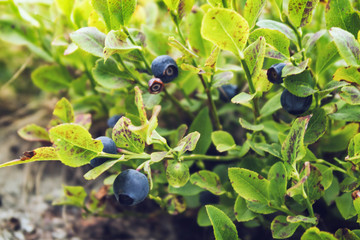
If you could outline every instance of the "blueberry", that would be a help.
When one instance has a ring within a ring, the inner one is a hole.
[[[130,206],[135,205],[143,201],[147,196],[149,192],[149,183],[147,178],[144,174],[132,169],[128,169],[120,173],[116,178],[113,185],[113,190],[116,198],[119,203],[125,205]]]
[[[168,83],[170,82],[178,76],[178,67],[175,61],[170,56],[166,55],[161,55],[154,59],[151,65],[151,69],[153,74],[156,78],[160,78],[164,83]]]
[[[292,94],[286,89],[282,92],[281,99],[281,104],[284,109],[289,113],[294,115],[298,115],[302,114],[308,110],[312,103],[312,95],[305,97],[299,97]]]
[[[115,115],[111,117],[110,117],[107,122],[107,124],[109,128],[113,128],[117,122],[122,116],[123,115]]]
[[[102,151],[106,153],[115,154],[117,153],[117,148],[115,142],[110,138],[105,136],[101,136],[101,137],[96,138],[96,140],[101,140],[101,141],[103,145],[104,146]],[[108,160],[110,160],[110,158],[103,158],[97,157],[99,158],[95,158],[90,161],[90,165],[93,167],[96,167],[102,164]]]
[[[267,77],[269,81],[275,84],[281,84],[283,82],[282,73],[282,69],[287,65],[284,63],[279,63],[272,65],[267,71]]]
[[[215,195],[208,191],[204,191],[200,193],[199,198],[200,196],[200,201],[201,205],[214,204],[218,204],[219,202],[219,196]]]
[[[160,80],[162,79],[157,78],[153,78],[148,82],[149,90],[150,94],[156,94],[160,93],[163,89],[164,85],[162,81]]]
[[[224,85],[218,88],[218,90],[220,94],[220,99],[224,102],[230,102],[232,98],[238,94],[239,93],[237,85],[230,84],[228,85]]]

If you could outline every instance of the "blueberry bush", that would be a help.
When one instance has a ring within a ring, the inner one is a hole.
[[[18,134],[27,141],[39,141],[44,146],[24,153],[19,159],[3,163],[0,168],[37,161],[57,161],[74,168],[89,164],[94,167],[83,176],[88,180],[94,180],[102,174],[107,174],[104,183],[108,188],[108,195],[114,195],[120,204],[133,206],[148,198],[170,214],[180,214],[191,209],[196,209],[198,226],[213,226],[215,238],[229,240],[248,237],[246,229],[258,227],[271,233],[273,239],[295,238],[300,239],[360,239],[359,217],[360,211],[360,136],[359,132],[360,112],[360,5],[358,1],[346,0],[162,0],[9,0],[1,1],[0,38],[10,43],[25,46],[42,62],[31,74],[32,82],[40,89],[59,98],[47,127],[31,124],[19,129]],[[81,207],[87,215],[105,213],[106,202],[88,204],[87,194],[82,186],[64,186],[64,197],[54,203]],[[103,136],[90,135],[92,119],[109,119],[107,129],[103,129]]]

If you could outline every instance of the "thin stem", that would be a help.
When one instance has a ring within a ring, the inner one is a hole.
[[[227,0],[222,0],[222,5],[223,3],[224,8],[228,8]]]
[[[310,202],[309,198],[307,197],[305,198],[307,207],[310,217],[315,217],[312,205]]]
[[[33,58],[33,54],[30,54],[30,55],[21,66],[10,79],[11,80],[9,80],[0,88],[2,89],[11,84],[12,82],[16,80],[25,69],[32,59]]]
[[[167,98],[171,100],[173,103],[174,104],[179,108],[192,120],[195,118],[192,112],[191,112],[182,105],[173,95],[169,94],[166,88],[163,89],[163,90]]]
[[[240,157],[236,156],[211,156],[199,154],[193,154],[191,155],[183,156],[179,159],[182,161],[203,160],[206,161],[232,161],[241,159]]]
[[[116,59],[120,64],[131,77],[132,79],[143,87],[146,88],[148,88],[148,85],[147,84],[143,82],[134,75],[124,62],[121,56],[121,55],[118,54],[116,55],[115,56]]]
[[[298,29],[289,21],[287,17],[286,16],[285,23],[288,25],[293,29],[297,38],[298,44],[298,51],[302,51],[303,49],[302,42],[302,38],[300,33]],[[305,58],[305,54],[306,53],[302,52],[302,59],[304,62]]]
[[[324,160],[319,159],[315,162],[320,163],[322,163],[327,165],[331,167],[335,170],[346,174],[346,171],[343,169],[339,167]],[[358,158],[360,159],[360,155]],[[348,158],[347,160],[349,160]]]
[[[148,72],[151,73],[151,68],[144,55],[142,50],[138,50],[139,53],[145,65]],[[137,45],[129,32],[125,26],[123,26],[123,30],[128,37],[132,44]]]
[[[240,59],[242,66],[244,70],[249,87],[249,90],[251,94],[255,94],[256,90],[253,83],[250,71],[246,62],[245,59]],[[255,96],[252,101],[253,105],[254,121],[255,124],[257,122],[257,118],[260,116],[259,111],[259,109],[258,98]]]
[[[210,111],[211,117],[215,126],[216,130],[221,130],[222,128],[217,112],[215,104],[212,98],[211,91],[211,87],[209,87],[207,82],[206,82],[201,74],[198,74],[199,79],[200,79],[203,86],[207,95],[208,100],[210,107]],[[172,18],[176,26],[178,34],[181,40],[186,47],[186,41],[180,27],[177,13],[176,13],[172,11],[171,13],[173,17]],[[197,64],[195,59],[192,60],[192,65],[197,68]]]

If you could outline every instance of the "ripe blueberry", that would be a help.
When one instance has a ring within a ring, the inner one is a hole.
[[[272,65],[267,71],[267,77],[269,81],[275,84],[281,84],[283,82],[282,73],[282,69],[287,65],[284,63],[279,63]]]
[[[208,191],[204,191],[200,193],[199,198],[200,196],[200,201],[201,205],[216,204],[220,203],[219,202],[219,196],[215,195]]]
[[[120,173],[116,178],[113,185],[113,190],[116,198],[119,203],[125,205],[130,206],[135,205],[143,201],[147,196],[149,192],[149,183],[147,178],[144,174],[132,169],[128,169]]]
[[[160,80],[162,79],[157,78],[153,78],[148,82],[149,90],[150,94],[156,94],[160,93],[163,89],[164,85],[162,81]]]
[[[110,117],[107,122],[107,124],[109,128],[113,128],[117,122],[122,116],[123,115],[115,115],[111,117]]]
[[[166,55],[161,55],[154,59],[151,65],[151,69],[154,76],[162,80],[162,82],[167,83],[171,82],[174,79],[178,76],[178,67],[175,61],[170,56]]]
[[[281,104],[284,109],[289,113],[294,115],[298,115],[302,114],[308,110],[312,103],[312,95],[305,97],[299,97],[292,94],[286,89],[282,92],[281,99]]]
[[[224,102],[230,102],[232,98],[238,94],[239,93],[237,85],[230,84],[228,85],[224,85],[218,88],[218,90],[220,94],[220,99]]]
[[[117,153],[117,148],[115,142],[110,138],[105,136],[101,136],[101,137],[96,138],[96,140],[101,140],[101,141],[103,145],[104,146],[102,151],[106,153],[115,154]],[[96,167],[102,164],[111,158],[103,158],[97,157],[99,158],[95,158],[90,161],[90,165],[93,167]]]

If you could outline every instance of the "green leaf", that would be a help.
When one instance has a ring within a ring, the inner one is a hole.
[[[145,124],[147,121],[147,116],[145,107],[143,103],[142,92],[138,86],[137,86],[133,89],[135,89],[135,104],[137,107],[139,115],[140,120],[142,124]]]
[[[209,109],[206,107],[200,111],[190,126],[189,131],[190,132],[192,132],[196,131],[200,133],[200,138],[193,153],[200,154],[205,154],[210,146],[211,144],[211,136],[213,129],[212,123],[209,114]]]
[[[345,220],[349,219],[355,216],[356,215],[356,211],[354,206],[353,204],[353,200],[349,191],[348,193],[344,193],[344,194],[336,198],[335,201],[337,207],[342,216]]]
[[[306,97],[311,95],[318,91],[316,91],[313,87],[314,83],[310,71],[306,70],[305,71],[299,74],[289,76],[284,79],[284,84],[287,89],[293,94],[299,97]]]
[[[251,29],[254,27],[257,20],[261,14],[266,4],[266,0],[247,0],[246,3],[244,10],[244,17],[247,21],[249,25],[250,29]]]
[[[290,131],[282,145],[282,147],[281,152],[284,160],[292,165],[293,164],[298,160],[305,156],[304,137],[306,129],[311,117],[311,115],[307,115],[309,116],[300,117],[295,120],[292,126]]]
[[[105,46],[103,50],[104,58],[106,60],[112,55],[117,53],[120,54],[125,54],[130,52],[134,50],[141,50],[141,47],[136,45],[132,44],[128,38],[128,37],[123,31],[119,30],[115,31],[116,30],[112,30],[106,35],[105,42]]]
[[[277,206],[282,206],[285,202],[285,198],[287,187],[287,172],[285,167],[283,163],[281,162],[277,162],[277,163],[273,165],[270,169],[268,174],[269,186],[268,185],[269,198],[271,201],[271,203],[276,205]]]
[[[231,183],[235,191],[243,198],[249,201],[265,203],[269,202],[268,201],[268,191],[269,181],[257,173],[247,169],[239,168],[229,168],[228,172]]]
[[[17,131],[18,135],[24,139],[28,141],[50,141],[50,139],[48,133],[45,128],[39,126],[35,124],[29,124]]]
[[[262,28],[270,29],[279,31],[287,36],[291,41],[296,42],[297,42],[297,39],[295,34],[293,30],[285,24],[283,24],[283,23],[271,20],[261,20],[257,22],[256,25]]]
[[[188,27],[188,39],[191,46],[191,49],[197,54],[202,57],[207,57],[210,55],[212,48],[212,43],[202,38],[201,34],[199,30],[201,28],[202,20],[204,16],[204,12],[201,8],[193,6],[195,7],[193,9],[186,18],[186,22]]]
[[[205,170],[201,170],[201,171],[195,173],[191,175],[190,180],[191,183],[195,185],[207,190],[216,195],[220,195],[225,193],[225,190],[221,184],[219,176],[215,173],[210,171]]]
[[[333,63],[337,60],[339,59],[339,54],[336,46],[334,41],[331,41],[331,42],[324,46],[322,46],[323,50],[318,52],[318,56],[316,60],[316,72],[317,74],[321,74],[324,71]]]
[[[332,27],[329,31],[330,34],[334,40],[335,43],[342,58],[345,60],[348,65],[353,66],[359,66],[360,64],[360,45],[359,43],[352,34],[342,29],[336,27]]]
[[[282,73],[282,77],[286,77],[290,75],[296,75],[301,73],[305,71],[308,65],[309,59],[306,60],[302,62],[298,65],[297,66],[291,65],[287,65],[283,68]]]
[[[355,83],[359,85],[360,85],[360,68],[354,67],[355,66],[351,66],[349,67],[341,67],[337,69],[333,76],[333,79],[336,81],[340,81],[345,80],[346,82]]]
[[[301,223],[299,222],[314,224],[314,225],[318,223],[318,221],[316,217],[306,217],[301,215],[297,215],[295,216],[287,216],[286,220],[291,223]]]
[[[213,206],[207,204],[206,209],[208,215],[213,226],[214,230],[215,239],[218,240],[238,240],[238,234],[235,226],[231,220],[224,212],[217,208]]]
[[[247,93],[243,92],[242,92],[238,94],[231,99],[232,104],[233,103],[240,104],[245,104],[251,101],[256,95],[257,94],[253,94],[251,95]]]
[[[119,69],[116,62],[110,58],[105,63],[103,59],[99,59],[96,63],[92,71],[93,76],[96,83],[105,88],[110,89],[121,89],[126,88],[130,86],[129,79],[131,79],[127,73],[119,70]]]
[[[184,186],[177,188],[170,186],[169,187],[169,193],[175,194],[183,196],[193,196],[198,194],[203,191],[203,188],[200,188],[199,186],[192,184],[189,180]]]
[[[276,212],[277,210],[271,207],[270,207],[268,203],[257,202],[247,201],[246,199],[246,204],[249,209],[255,213],[264,214],[270,214]]]
[[[164,2],[169,9],[173,11],[177,10],[180,0],[164,0]]]
[[[334,129],[331,136],[327,137],[323,137],[320,142],[320,146],[318,146],[326,152],[337,152],[345,150],[347,148],[351,138],[358,133],[359,126],[357,123],[350,123],[345,126],[334,131]]]
[[[245,46],[249,35],[249,27],[247,22],[241,15],[236,12],[232,10],[220,8],[212,8],[204,16],[201,28],[201,35],[206,39],[212,42],[218,46],[222,49],[227,50],[233,52],[237,56],[241,57],[243,55],[242,51]]]
[[[260,36],[264,37],[266,41],[266,44],[270,45],[276,49],[274,50],[276,50],[283,54],[284,56],[289,57],[289,53],[290,41],[288,37],[283,33],[277,30],[275,30],[264,28],[260,28],[251,32],[249,39],[252,42],[256,41]]]
[[[347,103],[353,105],[360,105],[360,91],[357,87],[353,86],[346,86],[342,88],[340,93],[339,94],[342,99]]]
[[[327,2],[327,5],[325,11],[326,28],[329,29],[333,27],[338,27],[351,33],[356,37],[360,28],[360,18],[357,12],[353,8],[349,0],[332,0]]]
[[[229,71],[225,71],[227,72],[222,72],[214,75],[212,81],[212,86],[215,88],[217,88],[223,85],[228,84],[229,84],[230,80],[233,79],[234,75],[233,72]]]
[[[279,215],[274,218],[271,224],[271,229],[272,235],[274,239],[283,239],[291,237],[294,233],[300,224],[301,223],[293,223],[289,222],[286,220],[286,216]]]
[[[344,81],[333,81],[333,80],[329,82],[324,86],[323,90],[318,92],[318,93],[321,99],[322,98],[326,96],[333,91],[344,86],[346,86],[350,84]]]
[[[310,201],[313,203],[317,200],[321,198],[321,197],[324,193],[324,187],[321,183],[322,179],[322,177],[321,173],[318,168],[313,165],[310,165],[310,174],[304,184],[304,189]]]
[[[327,232],[320,231],[319,229],[315,227],[310,227],[312,228],[307,229],[303,235],[302,234],[301,240],[336,240],[336,238],[331,234]]]
[[[261,143],[257,143],[256,146],[261,150],[271,154],[272,155],[280,159],[283,159],[281,153],[281,145],[276,143],[271,144]]]
[[[260,124],[256,125],[254,125],[248,122],[244,119],[243,118],[239,118],[239,122],[242,127],[249,130],[254,131],[260,131],[264,129],[264,125]]]
[[[143,24],[142,29],[146,37],[145,40],[146,49],[152,52],[154,52],[154,55],[165,55],[170,51],[170,47],[168,44],[168,40],[169,36],[162,32],[156,29],[151,28],[148,26],[144,25]],[[199,30],[198,33],[200,35]]]
[[[127,24],[135,10],[136,6],[136,0],[108,0],[108,8],[110,15],[112,29],[117,29],[119,28],[118,24],[119,25],[123,26]]]
[[[11,161],[0,164],[0,168],[16,165],[32,162],[39,161],[59,160],[59,157],[53,147],[41,147],[31,151],[24,152],[20,159],[16,159]]]
[[[81,208],[84,206],[84,202],[86,197],[87,197],[87,194],[85,190],[82,186],[63,186],[64,190],[64,196],[59,199],[54,201],[52,204],[55,205],[68,205],[75,206]]]
[[[311,144],[316,142],[319,138],[323,136],[327,128],[328,119],[326,115],[325,110],[321,108],[317,108],[312,112],[312,116],[309,122],[304,138],[304,143],[307,144]]]
[[[70,34],[70,37],[73,42],[81,49],[95,56],[103,58],[103,49],[105,45],[105,41],[106,35],[98,30],[97,28],[93,27],[83,27],[85,28],[81,28],[74,32]]]
[[[108,0],[91,0],[91,3],[94,9],[97,13],[104,21],[106,25],[108,32],[111,28],[111,19],[109,10],[108,5]]]
[[[360,106],[358,105],[344,105],[346,106],[342,108],[335,113],[330,114],[328,115],[331,119],[336,120],[349,121],[356,122],[360,122]]]
[[[316,6],[319,1],[320,0],[290,0],[288,6],[288,11],[289,17],[291,21],[295,26],[296,27],[302,27],[309,24],[311,22],[312,18],[312,13]]]
[[[124,156],[123,154],[120,158],[113,160],[109,158],[109,160],[98,166],[90,170],[85,174],[84,173],[84,178],[87,180],[93,180],[100,176],[103,173],[109,169],[114,165],[119,162],[124,161]],[[125,161],[127,161],[126,159]]]
[[[180,154],[181,155],[187,151],[193,151],[195,148],[200,137],[200,133],[198,132],[193,132],[191,133],[190,133],[181,140],[180,140],[178,144],[173,150],[179,152]]]
[[[280,92],[278,93],[266,102],[260,110],[260,113],[261,117],[265,117],[270,115],[277,111],[278,110],[282,108],[280,100],[282,92]]]
[[[248,46],[244,51],[245,60],[247,64],[250,71],[251,77],[256,84],[257,79],[261,73],[262,68],[264,61],[266,46],[266,41],[264,37],[260,36],[256,41]]]
[[[137,153],[143,153],[145,148],[145,140],[139,135],[135,133],[129,129],[130,125],[132,125],[131,120],[123,116],[119,120],[114,127],[112,133],[112,138],[116,144],[117,147],[121,148]]]
[[[335,237],[339,240],[359,240],[360,238],[358,235],[357,235],[352,231],[346,228],[340,228],[342,229],[338,229],[335,233]]]
[[[211,139],[217,150],[217,151],[222,152],[228,151],[235,148],[236,145],[232,135],[227,132],[223,131],[213,131],[211,135]]]
[[[246,202],[242,197],[238,196],[236,199],[234,207],[235,216],[237,221],[240,222],[246,222],[251,220],[255,218],[256,216],[256,214],[250,210],[249,209],[246,204]]]
[[[304,36],[302,42],[303,40],[303,45],[305,49],[305,53],[309,53],[315,47],[317,42],[327,31],[323,29],[315,33],[309,33]]]
[[[54,147],[62,163],[71,167],[78,167],[89,163],[91,159],[95,158],[103,149],[103,146],[100,140],[93,140],[89,132],[83,127],[79,125],[66,123],[66,124],[59,125],[50,129],[49,134]]]
[[[70,86],[71,77],[70,76],[66,69],[63,69],[62,67],[55,65],[49,65],[47,66],[41,66],[34,70],[31,74],[31,78],[34,84],[41,89],[45,91],[52,92],[58,92],[61,90],[69,88]]]
[[[53,118],[51,121],[51,125],[53,126],[57,125],[61,123],[73,123],[75,119],[74,115],[74,111],[72,106],[70,102],[65,98],[63,98],[57,102],[53,111]]]

